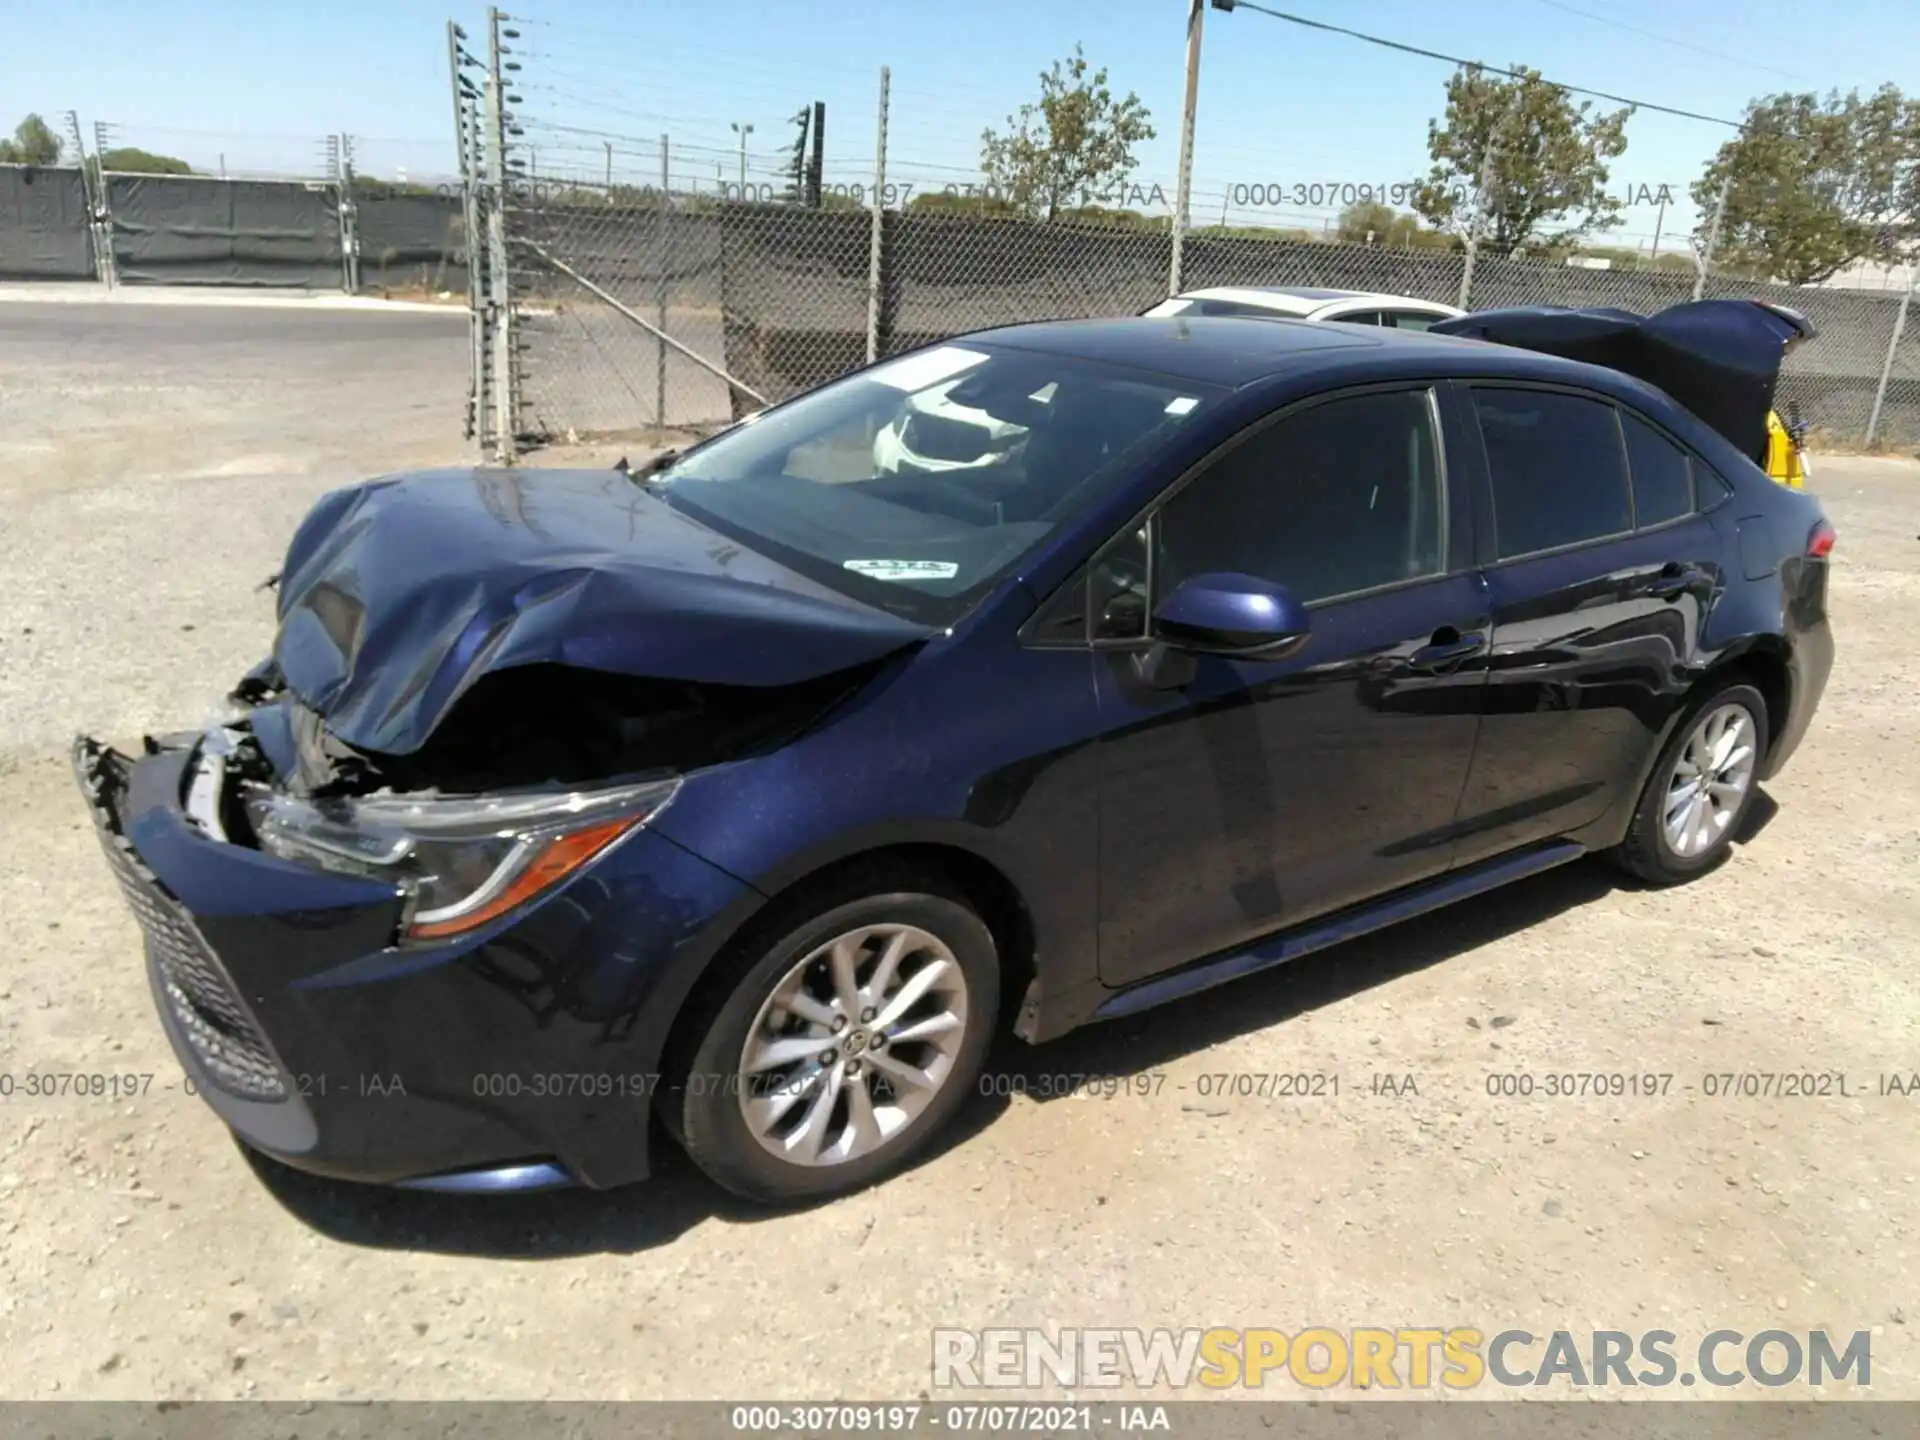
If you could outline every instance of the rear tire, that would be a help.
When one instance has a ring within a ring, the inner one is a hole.
[[[748,1199],[778,1205],[816,1200],[860,1189],[900,1170],[934,1138],[974,1090],[998,1016],[999,960],[992,931],[969,904],[931,880],[867,876],[899,886],[846,898],[848,887],[835,887],[770,945],[739,958],[737,978],[716,984],[688,1032],[700,1036],[681,1081],[672,1125],[695,1164],[719,1185]]]
[[[1758,774],[1770,741],[1766,703],[1758,690],[1746,684],[1732,684],[1711,692],[1691,705],[1652,768],[1624,841],[1607,855],[1621,869],[1650,885],[1669,886],[1686,882],[1717,867],[1726,858],[1757,794]]]

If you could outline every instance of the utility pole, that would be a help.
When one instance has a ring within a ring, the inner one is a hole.
[[[746,196],[747,168],[747,136],[755,129],[751,123],[733,122],[730,127],[739,137],[739,172],[740,198],[744,200]]]
[[[603,141],[605,152],[605,186],[607,194],[608,203],[611,204],[612,198],[613,149],[611,141]]]
[[[1657,262],[1664,220],[1664,214],[1668,201],[1663,187],[1656,219],[1656,227],[1653,237],[1650,255],[1650,263]]]
[[[1190,0],[1187,27],[1186,69],[1175,206],[1171,230],[1169,294],[1177,294],[1182,286],[1183,238],[1189,223],[1195,126],[1204,16],[1207,0]],[[1220,8],[1231,9],[1231,0]]]

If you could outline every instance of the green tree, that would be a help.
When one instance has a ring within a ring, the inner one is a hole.
[[[129,173],[173,174],[186,175],[194,173],[189,163],[175,157],[155,154],[136,147],[115,147],[102,152],[96,162],[99,169]]]
[[[1054,217],[1059,222],[1114,229],[1170,230],[1170,217],[1151,217],[1138,210],[1090,204],[1061,208]]]
[[[1106,68],[1092,69],[1078,44],[1073,55],[1040,73],[1041,97],[1008,117],[1004,132],[987,129],[982,133],[981,168],[991,186],[1028,216],[1051,220],[1064,207],[1088,204],[1125,181],[1135,167],[1133,146],[1156,135],[1147,108],[1132,91],[1117,100],[1109,88]]]
[[[1483,175],[1487,181],[1486,208],[1480,218],[1480,244],[1490,253],[1506,257],[1522,247],[1562,244],[1617,223],[1622,204],[1605,193],[1609,161],[1626,152],[1625,124],[1632,109],[1596,114],[1590,102],[1575,103],[1567,91],[1543,81],[1539,72],[1518,67],[1513,77],[1464,66],[1447,83],[1445,120],[1429,121],[1430,175],[1415,197],[1416,210],[1435,226],[1467,230],[1475,213]]]
[[[1391,206],[1378,202],[1356,201],[1345,208],[1339,215],[1336,227],[1337,237],[1344,242],[1364,244],[1384,244],[1399,215]]]
[[[1011,203],[997,195],[980,195],[933,191],[922,191],[911,196],[906,206],[906,213],[914,215],[948,215],[972,218],[1017,218],[1018,212]]]
[[[63,151],[63,142],[38,113],[29,113],[18,124],[11,140],[0,139],[0,162],[40,166],[56,165]]]
[[[402,196],[431,197],[444,192],[448,187],[410,181],[404,183],[356,173],[353,177],[353,191],[356,197],[372,200]],[[619,192],[623,187],[616,186],[614,191]]]
[[[1324,243],[1324,236],[1308,229],[1216,224],[1195,227],[1187,232],[1189,239],[1251,240],[1272,243]]]
[[[1445,232],[1421,227],[1418,215],[1401,212],[1386,204],[1375,201],[1356,201],[1341,212],[1336,223],[1336,238],[1342,242],[1398,249],[1419,248],[1448,248],[1456,242]]]
[[[1704,245],[1723,186],[1727,197],[1712,262],[1801,285],[1824,280],[1857,259],[1893,259],[1909,244],[1920,199],[1920,105],[1889,84],[1864,99],[1858,94],[1781,93],[1749,102],[1740,135],[1724,144],[1691,190],[1702,215],[1695,242]]]
[[[1650,258],[1644,250],[1623,246],[1579,244],[1565,247],[1553,247],[1530,253],[1528,258],[1561,265],[1579,259],[1608,261],[1615,269],[1634,270],[1656,269],[1692,273],[1694,269],[1693,259],[1682,249],[1665,249],[1659,256]]]

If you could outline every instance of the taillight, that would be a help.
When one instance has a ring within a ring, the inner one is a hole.
[[[1826,559],[1831,553],[1838,537],[1832,525],[1824,519],[1815,524],[1810,532],[1807,543],[1806,554],[1809,558]]]

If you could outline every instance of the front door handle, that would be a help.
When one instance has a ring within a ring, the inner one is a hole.
[[[1478,632],[1462,633],[1449,626],[1435,631],[1428,644],[1413,652],[1407,661],[1409,668],[1426,673],[1439,673],[1450,669],[1481,650],[1485,644],[1485,634]]]
[[[1710,585],[1711,577],[1699,566],[1671,564],[1665,567],[1649,582],[1648,593],[1655,598],[1666,600],[1675,599],[1686,593],[1703,589]]]

